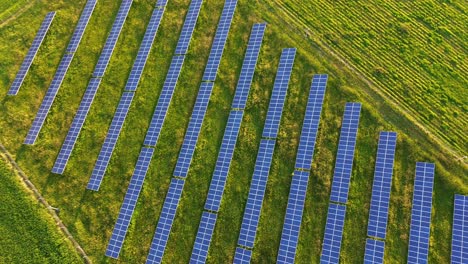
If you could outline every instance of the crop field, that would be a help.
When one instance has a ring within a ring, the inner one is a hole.
[[[375,88],[412,118],[456,152],[459,157],[467,155],[468,144],[466,140],[468,117],[468,96],[464,96],[468,82],[467,45],[468,34],[466,30],[467,8],[466,1],[438,1],[432,0],[416,1],[390,1],[380,0],[363,2],[357,1],[343,1],[335,2],[323,1],[277,0],[263,2],[274,16],[284,18],[284,23],[293,25],[309,36],[311,40],[331,50],[353,66],[357,71],[375,84]]]
[[[276,2],[239,0],[211,98],[164,257],[164,263],[187,263],[190,257],[229,112],[252,24],[264,21],[268,24],[224,194],[207,263],[232,263],[267,109],[282,48],[294,47],[298,49],[269,177],[256,242],[253,251],[253,263],[274,263],[277,255],[301,128],[312,74],[327,73],[329,77],[309,184],[296,259],[296,263],[319,263],[341,122],[345,102],[361,102],[363,106],[360,122],[341,252],[341,263],[362,263],[379,131],[397,131],[398,136],[385,255],[386,263],[404,263],[407,257],[415,165],[418,160],[436,163],[429,263],[448,263],[450,257],[453,199],[455,193],[468,194],[467,164],[453,158],[409,118],[382,97],[370,94],[373,88],[345,64],[307,39],[297,29],[311,26],[305,20],[320,12],[303,10],[297,25],[285,26],[283,20],[291,17],[276,14],[308,7],[294,1]],[[51,205],[61,209],[60,218],[94,263],[143,263],[146,258],[194,104],[224,1],[204,1],[190,47],[141,193],[119,259],[115,261],[104,255],[169,66],[190,1],[186,0],[169,1],[139,86],[99,192],[87,190],[86,186],[122,93],[156,0],[135,0],[95,99],[64,174],[52,174],[51,170],[83,95],[113,22],[121,1],[99,0],[44,126],[35,145],[26,147],[23,142],[63,54],[86,0],[57,0],[53,1],[39,1],[21,15],[0,29],[0,142],[14,155],[17,162]],[[425,70],[415,69],[417,61],[402,62],[381,42],[375,41],[372,52],[382,52],[382,60],[369,51],[356,51],[354,46],[334,50],[347,59],[350,49],[361,62],[349,60],[359,71],[379,85],[386,96],[401,104],[412,116],[423,123],[425,114],[432,113],[436,116],[428,128],[439,136],[444,121],[448,127],[442,138],[459,150],[467,147],[462,139],[463,120],[466,116],[466,99],[455,96],[463,92],[465,77],[459,68],[466,67],[463,34],[448,26],[453,34],[451,56],[441,56],[441,64],[453,59],[457,66],[446,72],[430,75]],[[57,10],[57,15],[17,96],[5,96],[45,14]],[[400,74],[420,98],[415,103],[399,95]],[[432,95],[420,92],[426,82],[439,84]],[[332,31],[327,23],[319,23],[313,35]],[[437,52],[429,50],[426,58],[433,61]],[[381,74],[373,75],[376,66],[386,70]],[[409,23],[409,30],[415,35],[421,33]],[[447,106],[439,107],[442,97],[447,97]],[[337,24],[334,34],[343,34]],[[383,56],[391,63],[383,65]],[[347,40],[339,38],[343,47]],[[458,117],[453,117],[452,111],[457,111]],[[457,4],[449,4],[454,11]],[[434,10],[444,5],[437,3]],[[393,10],[390,5],[385,12]]]

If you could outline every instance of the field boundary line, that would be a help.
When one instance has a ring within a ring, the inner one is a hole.
[[[45,199],[23,171],[22,170],[5,147],[0,142],[0,155],[2,159],[3,159],[11,165],[16,175],[20,177],[22,181],[26,186],[28,190],[34,194],[34,198],[45,207],[54,220],[61,231],[65,236],[69,240],[70,240],[73,246],[77,251],[78,253],[83,259],[86,264],[91,264],[91,261],[83,249],[79,244],[74,238],[57,214],[55,210]]]

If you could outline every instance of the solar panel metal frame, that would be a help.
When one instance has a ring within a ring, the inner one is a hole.
[[[330,198],[330,201],[340,203],[347,204],[349,189],[353,164],[358,129],[360,116],[361,104],[359,103],[346,103],[344,116],[342,124],[334,172]]]
[[[322,251],[320,261],[321,264],[328,263],[339,263],[340,252],[346,211],[346,206],[344,205],[330,203],[327,216],[325,232],[322,247]]]
[[[199,16],[200,11],[203,0],[192,0],[189,7],[181,33],[179,39],[175,52],[176,55],[183,55],[187,54],[188,48],[191,41],[194,29]]]
[[[157,226],[150,248],[146,263],[148,264],[155,263],[161,263],[170,233],[182,192],[185,181],[181,179],[173,178],[170,185],[166,198],[164,202],[162,210]]]
[[[364,263],[367,264],[383,264],[384,262],[384,257],[385,243],[386,242],[372,239],[367,239],[366,242],[365,250]]]
[[[296,48],[285,48],[282,52],[274,84],[274,86],[270,101],[262,137],[267,138],[276,138],[278,133],[280,122],[289,83],[296,52]]]
[[[159,97],[158,102],[153,115],[149,128],[145,137],[144,145],[149,146],[156,146],[157,142],[159,138],[170,103],[172,99],[179,76],[184,62],[185,56],[174,56],[171,63],[169,70],[166,76],[166,79]]]
[[[237,247],[236,249],[234,258],[233,263],[236,264],[249,264],[251,260],[252,256],[252,252],[250,249],[240,248],[242,247]]]
[[[201,220],[199,226],[193,249],[190,260],[190,263],[205,263],[208,255],[209,247],[211,241],[215,226],[217,217],[217,214],[209,212],[203,212]]]
[[[218,26],[213,42],[210,53],[202,80],[205,81],[215,81],[217,73],[223,53],[225,44],[227,39],[235,9],[237,4],[237,0],[226,0],[218,25]]]
[[[27,74],[38,51],[46,35],[55,16],[56,12],[49,12],[44,19],[39,29],[23,62],[18,73],[17,74],[8,92],[8,95],[16,95],[18,92]]]
[[[119,135],[123,126],[123,124],[128,113],[134,96],[134,92],[124,92],[120,100],[119,104],[115,113],[107,134],[99,155],[95,165],[90,179],[86,188],[90,190],[98,191],[105,173],[110,160],[117,141]]]
[[[94,78],[90,80],[77,112],[72,122],[71,126],[63,143],[59,153],[52,169],[52,173],[61,174],[63,173],[66,166],[70,157],[75,144],[78,137],[95,96],[97,90],[102,79]]]
[[[106,252],[106,256],[117,259],[121,250],[133,213],[147,173],[150,164],[154,149],[150,148],[143,148],[140,153],[137,163],[124,199],[115,225]]]
[[[397,133],[393,132],[381,132],[380,134],[378,146],[372,191],[371,203],[370,207],[367,236],[385,239],[386,237],[386,231],[387,227],[390,197],[393,170],[397,137]]]
[[[66,52],[69,53],[75,53],[80,43],[91,16],[93,12],[97,2],[97,0],[88,0],[84,8],[76,27],[71,39],[68,45]]]
[[[454,205],[453,229],[452,232],[451,258],[451,263],[456,264],[461,264],[468,263],[468,196],[458,195],[460,194],[455,194]]]
[[[31,145],[35,143],[42,127],[53,103],[60,87],[64,79],[66,73],[71,63],[73,58],[73,54],[65,54],[62,59],[57,70],[55,75],[52,81],[40,106],[35,118],[27,135],[24,144]]]
[[[102,77],[106,70],[119,37],[124,24],[127,17],[132,4],[134,0],[123,0],[120,6],[119,10],[115,19],[112,27],[102,51],[93,73],[93,77]]]
[[[434,177],[435,167],[434,163],[417,162],[416,167],[413,200],[413,204],[411,216],[411,220],[408,255],[408,263],[427,263],[427,261],[429,250],[430,228],[432,205],[432,197]]]

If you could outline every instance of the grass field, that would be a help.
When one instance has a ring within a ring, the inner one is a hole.
[[[342,263],[361,263],[363,258],[375,157],[379,130],[393,130],[399,133],[391,201],[386,256],[387,263],[406,262],[415,161],[431,161],[436,163],[436,173],[430,255],[430,263],[445,263],[449,262],[453,197],[454,193],[468,194],[467,166],[456,161],[435,142],[372,89],[368,84],[333,56],[313,44],[293,27],[286,27],[266,2],[241,0],[237,8],[218,76],[166,252],[164,261],[168,263],[184,263],[189,259],[228,115],[252,23],[265,21],[269,23],[234,156],[208,259],[208,263],[227,263],[233,257],[270,95],[281,50],[286,47],[298,47],[298,52],[281,125],[254,251],[253,263],[272,263],[276,258],[301,126],[311,79],[313,73],[326,73],[330,75],[312,169],[296,261],[300,263],[316,263],[319,259],[344,102],[361,101],[363,105],[341,254]],[[95,263],[117,262],[103,256],[141,147],[179,35],[190,0],[169,1],[150,57],[100,191],[96,193],[85,189],[89,177],[127,79],[155,1],[149,0],[135,0],[107,71],[64,175],[53,175],[50,171],[78,106],[121,1],[99,1],[77,52],[36,145],[30,146],[21,145],[67,44],[85,1],[58,0],[38,3],[15,20],[0,30],[0,108],[0,141],[15,155],[17,161],[50,203],[60,208],[63,222]],[[123,263],[141,263],[145,260],[193,106],[216,27],[224,1],[205,1],[165,124],[118,262]],[[59,11],[18,96],[6,98],[7,91],[44,15],[51,10]],[[435,82],[442,81],[436,76],[430,76]],[[460,143],[454,131],[453,138]]]
[[[30,2],[35,1],[33,0],[3,0],[0,4],[0,24],[14,15],[25,6]]]
[[[32,194],[29,193],[10,167],[6,164],[2,157],[0,157],[0,180],[2,187],[0,194],[1,201],[0,206],[0,235],[2,238],[0,241],[0,263],[81,263],[80,257],[78,256],[68,239],[63,236],[44,207],[32,198]]]

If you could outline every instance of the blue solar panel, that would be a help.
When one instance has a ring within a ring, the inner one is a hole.
[[[466,196],[455,194],[454,208],[453,229],[452,238],[452,242],[451,263],[456,264],[461,264],[468,263],[468,196]]]
[[[381,132],[379,140],[374,177],[370,210],[368,228],[368,236],[384,239],[386,238],[386,233],[391,187],[396,144],[397,134],[394,132]]]
[[[175,52],[175,54],[182,55],[186,55],[191,40],[194,29],[198,18],[203,0],[192,0],[188,10],[182,30]]]
[[[41,104],[38,112],[29,131],[25,140],[24,144],[34,144],[43,125],[54,100],[73,58],[73,54],[65,54],[62,59],[54,77],[51,83]]]
[[[66,52],[69,53],[75,53],[81,40],[88,23],[97,2],[97,0],[88,0],[82,13],[79,20],[71,39],[68,45]]]
[[[52,170],[52,172],[58,174],[62,174],[67,164],[74,146],[84,123],[87,115],[89,111],[90,107],[100,83],[101,79],[93,78],[90,82],[81,102],[78,110],[74,118],[69,131],[68,132]]]
[[[273,140],[262,139],[260,143],[260,147],[258,152],[254,171],[247,202],[242,222],[238,244],[245,247],[253,248],[258,225],[264,196],[273,155],[275,146],[275,141]]]
[[[313,78],[309,94],[308,102],[304,119],[299,146],[297,151],[295,168],[309,170],[311,167],[319,124],[322,107],[327,83],[328,75],[324,74],[316,74]]]
[[[408,263],[427,263],[427,261],[429,250],[430,228],[432,203],[432,197],[435,165],[432,163],[416,162],[416,173],[414,185],[413,202],[411,220],[408,257]]]
[[[276,138],[278,133],[279,126],[284,104],[289,82],[293,65],[296,52],[296,48],[288,48],[283,50],[280,60],[276,77],[272,94],[269,105],[269,109],[267,115],[265,125],[262,136],[268,138]]]
[[[132,101],[135,93],[129,92],[125,92],[122,96],[111,124],[107,134],[91,176],[90,180],[88,184],[87,189],[98,191],[104,175],[110,160],[125,119],[129,110]]]
[[[211,211],[218,212],[220,205],[226,182],[238,135],[243,115],[243,111],[231,111],[229,117],[223,138],[222,143],[218,157],[212,180],[209,188],[208,195],[205,205],[205,209]]]
[[[334,173],[330,200],[334,202],[347,203],[350,180],[353,162],[355,147],[360,116],[361,104],[359,103],[347,103],[345,109],[339,142],[337,155]]]
[[[203,212],[196,238],[191,257],[190,263],[205,263],[208,255],[209,246],[211,241],[216,222],[217,215],[213,213],[207,212]]]
[[[205,81],[215,81],[217,73],[223,52],[226,41],[232,20],[237,3],[237,0],[226,0],[221,16],[215,36],[213,42],[211,50],[202,80]]]
[[[129,77],[126,84],[125,91],[134,91],[136,90],[148,57],[161,21],[164,13],[165,8],[156,8],[153,12],[152,16],[148,25],[143,39],[140,45],[140,47]]]
[[[114,258],[118,258],[121,249],[137,202],[147,172],[150,164],[154,149],[150,148],[143,148],[139,156],[134,173],[133,174],[117,219],[106,252],[106,256]]]
[[[342,237],[346,212],[346,206],[342,205],[334,204],[330,204],[328,210],[326,225],[323,243],[322,247],[322,251],[320,263],[339,263],[341,244]]]
[[[174,91],[176,84],[184,62],[185,56],[174,56],[171,63],[166,79],[159,97],[158,102],[151,121],[150,126],[147,132],[144,144],[148,146],[154,146],[156,145],[164,122]]]
[[[93,74],[94,77],[102,77],[104,74],[111,57],[117,41],[120,35],[123,26],[129,11],[132,4],[133,0],[123,0],[121,4],[115,20],[109,35],[107,39]]]
[[[163,7],[167,4],[167,0],[158,0],[156,4],[156,7]]]
[[[293,177],[287,206],[285,219],[283,227],[279,250],[277,261],[279,263],[293,263],[294,261],[300,230],[306,195],[309,176],[309,172],[303,171],[295,171]]]
[[[179,156],[177,162],[174,174],[174,176],[185,177],[187,176],[189,168],[193,155],[204,118],[208,105],[212,90],[214,85],[211,81],[210,83],[202,83],[199,90],[195,105],[188,127]]]
[[[249,264],[251,260],[252,255],[252,251],[251,250],[238,247],[236,249],[234,258],[233,263],[236,264]]]
[[[367,264],[380,264],[384,263],[384,254],[385,242],[371,239],[367,239],[366,242],[365,250],[364,263]]]
[[[46,16],[41,25],[37,33],[27,54],[21,66],[19,71],[16,76],[8,92],[8,95],[15,95],[17,94],[32,63],[46,35],[55,16],[55,12],[49,12]]]
[[[232,105],[232,108],[241,109],[245,108],[254,73],[258,58],[266,26],[263,22],[262,24],[256,24],[253,26],[244,60],[236,90]]]
[[[154,263],[161,263],[170,233],[177,208],[178,204],[180,200],[184,184],[184,180],[173,178],[170,185],[168,193],[165,200],[152,243],[150,249],[147,259],[146,264]]]

